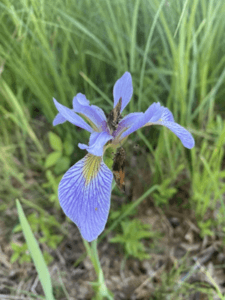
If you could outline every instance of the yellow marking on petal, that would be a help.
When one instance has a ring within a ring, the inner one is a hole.
[[[95,156],[91,154],[87,154],[85,162],[83,168],[83,175],[85,179],[86,182],[85,183],[86,186],[96,177],[99,171],[102,158],[101,156]]]
[[[94,130],[94,131],[99,132],[100,132],[100,130],[88,117],[81,113],[79,113],[82,117],[88,121],[90,125]]]

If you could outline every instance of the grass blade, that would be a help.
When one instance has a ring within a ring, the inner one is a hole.
[[[24,212],[20,203],[19,200],[16,200],[17,209],[24,236],[25,236],[26,242],[37,271],[39,276],[39,278],[47,300],[54,300],[50,275],[48,270],[44,259],[38,244],[32,232],[29,224],[25,216]]]

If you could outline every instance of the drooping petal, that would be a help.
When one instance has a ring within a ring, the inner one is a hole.
[[[193,148],[195,144],[194,138],[192,136],[190,132],[180,125],[174,122],[164,121],[158,121],[160,122],[152,123],[153,124],[158,125],[162,125],[170,129],[181,141],[184,146],[185,147],[189,149]]]
[[[67,121],[61,114],[62,113],[58,113],[54,119],[53,122],[53,126],[55,126],[59,124],[62,124]]]
[[[95,130],[96,131],[100,131],[104,130],[104,125],[106,128],[106,117],[102,109],[94,105],[90,105],[90,102],[87,100],[85,95],[81,93],[78,93],[73,99],[73,108],[76,113],[79,113],[85,116],[90,122]]]
[[[103,154],[104,145],[111,139],[113,139],[113,136],[106,132],[95,132],[91,134],[89,142],[89,146],[79,143],[78,146],[81,149],[85,149],[90,153],[96,156],[102,156]]]
[[[87,154],[84,158],[79,161],[66,172],[59,185],[58,193],[60,204],[64,212],[78,227],[84,239],[90,242],[96,239],[104,229],[108,216],[110,205],[111,188],[113,176],[112,172],[109,169],[104,163],[101,157],[97,157],[90,154]]]
[[[57,109],[62,116],[63,117],[68,121],[73,124],[86,130],[90,132],[93,132],[93,129],[79,116],[72,110],[59,103],[56,99],[53,98],[54,102],[55,105]]]
[[[130,73],[129,72],[125,72],[121,78],[117,80],[114,86],[113,91],[114,103],[114,107],[116,106],[120,98],[122,98],[121,112],[123,111],[126,106],[129,102],[131,98],[133,93],[132,78]]]
[[[164,108],[161,118],[163,119],[161,120],[172,122],[174,122],[174,118],[172,113],[169,109],[164,107]]]
[[[174,122],[174,118],[172,112],[167,108],[163,106],[160,106],[161,110],[161,114],[156,114],[151,117],[145,125],[146,126],[158,124],[161,125],[163,125],[158,123],[161,121],[166,122],[164,121],[173,122]],[[157,103],[157,104],[161,105],[158,103]]]
[[[173,114],[172,114],[168,108],[162,107],[163,108],[163,112],[161,116],[158,121],[151,119],[149,121],[146,125],[146,126],[151,125],[162,125],[170,129],[181,141],[184,146],[185,147],[189,149],[193,148],[195,144],[194,138],[192,136],[190,132],[180,125],[174,122]]]
[[[153,103],[145,112],[138,117],[137,115],[137,120],[135,121],[134,119],[134,122],[126,131],[122,133],[121,138],[124,138],[135,131],[144,126],[147,122],[152,121],[150,122],[158,121],[162,115],[163,111],[163,107],[159,105],[161,104],[159,103]]]

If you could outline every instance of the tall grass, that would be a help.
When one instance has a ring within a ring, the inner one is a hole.
[[[196,139],[197,147],[207,135],[215,138],[210,129],[220,109],[225,108],[223,103],[225,70],[225,55],[224,38],[225,20],[223,16],[225,11],[225,2],[212,0],[178,1],[97,1],[93,3],[87,0],[75,2],[71,1],[61,2],[41,1],[40,6],[34,1],[18,1],[12,4],[6,0],[0,4],[1,8],[0,52],[2,73],[1,78],[1,110],[5,118],[10,118],[13,124],[23,132],[23,138],[30,137],[40,154],[45,152],[42,142],[38,139],[31,119],[37,115],[36,108],[45,115],[50,124],[57,113],[51,97],[54,97],[67,106],[71,106],[72,97],[78,92],[83,92],[93,104],[100,105],[107,113],[111,108],[113,82],[126,70],[130,70],[133,76],[134,96],[126,111],[143,111],[154,101],[159,101],[171,109],[177,122],[189,128],[193,133],[197,133]],[[141,138],[151,152],[157,162],[156,177],[162,178],[165,172],[159,162],[167,160],[166,167],[172,171],[181,160],[188,159],[183,148],[172,134],[161,131],[159,141],[151,140],[149,133],[145,130],[145,139]],[[55,129],[61,136],[64,130],[69,130],[76,140],[82,140],[82,132],[75,130],[70,124],[65,124],[64,128],[59,126]]]
[[[199,219],[203,218],[209,208],[214,210],[219,204],[219,216],[225,213],[223,201],[225,175],[222,169],[224,157],[225,123],[223,119],[224,114],[225,76],[225,2],[216,0],[179,0],[167,1],[151,0],[103,1],[99,0],[65,1],[3,0],[0,4],[0,97],[1,126],[0,139],[1,147],[0,163],[3,174],[1,178],[5,188],[2,192],[18,197],[18,191],[10,185],[12,177],[26,187],[26,181],[21,174],[25,173],[25,168],[30,168],[30,150],[27,141],[32,142],[32,153],[39,159],[45,157],[47,150],[46,141],[39,138],[37,126],[40,116],[44,115],[46,124],[50,124],[57,113],[52,101],[53,97],[70,108],[73,96],[79,92],[84,93],[92,104],[98,105],[108,113],[112,107],[112,90],[114,82],[127,70],[132,74],[134,90],[134,95],[125,112],[144,111],[153,101],[159,101],[173,112],[176,121],[190,130],[195,137],[196,147],[190,152],[185,150],[176,137],[165,128],[147,129],[140,131],[136,139],[150,153],[146,159],[154,172],[153,184],[162,184],[164,179],[179,176],[180,164],[184,166],[186,177],[190,184],[190,201]],[[70,133],[75,144],[84,140],[83,132],[67,123],[54,129],[63,139],[65,131]],[[15,157],[20,160],[22,166],[15,162]]]

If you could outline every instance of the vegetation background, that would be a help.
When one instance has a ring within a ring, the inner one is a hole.
[[[112,195],[111,211],[106,230],[101,236],[98,247],[100,259],[107,285],[117,299],[225,299],[225,169],[224,150],[225,128],[225,2],[221,0],[173,0],[169,1],[149,0],[67,0],[63,1],[29,0],[1,0],[0,5],[0,178],[0,299],[46,299],[29,253],[18,217],[15,200],[19,199],[49,269],[55,299],[92,299],[95,293],[89,282],[95,280],[95,274],[77,229],[64,215],[58,203],[57,186],[64,172],[73,164],[84,156],[84,152],[77,147],[78,142],[87,143],[88,134],[68,123],[53,128],[52,122],[57,112],[52,101],[53,97],[66,106],[71,107],[72,99],[78,92],[84,93],[92,104],[98,105],[108,114],[112,108],[112,89],[116,80],[127,70],[132,74],[134,90],[133,98],[124,113],[146,110],[151,103],[158,101],[172,111],[176,122],[187,128],[194,136],[197,145],[191,150],[185,149],[177,138],[168,129],[159,127],[144,128],[131,136],[125,145],[127,155],[126,174],[126,195],[114,188]]]

